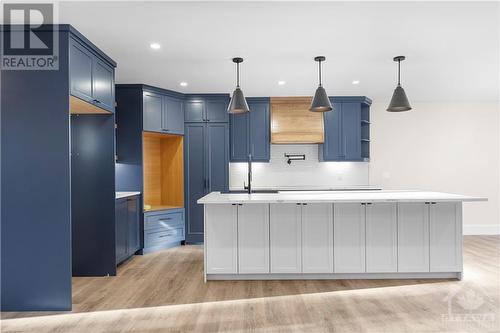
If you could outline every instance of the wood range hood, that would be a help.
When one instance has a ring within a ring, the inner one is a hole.
[[[324,127],[323,114],[316,112],[310,112],[309,109],[311,103],[312,97],[271,97],[270,102],[271,108],[271,144],[318,144],[324,142]]]

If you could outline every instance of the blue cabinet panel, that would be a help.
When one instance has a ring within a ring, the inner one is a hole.
[[[92,77],[93,97],[94,104],[107,110],[114,113],[114,102],[115,104],[114,95],[114,69],[110,66],[97,58],[95,58],[94,61]]]
[[[325,139],[324,144],[319,145],[319,157],[320,161],[364,161],[369,159],[369,110],[371,101],[365,97],[330,97],[333,107],[333,111],[324,113],[324,127]]]
[[[211,191],[224,191],[228,189],[229,145],[229,127],[227,123],[186,123],[185,130],[184,153],[185,151],[185,194],[186,216],[186,242],[202,242],[204,230],[203,225],[203,206],[198,204],[196,201]]]
[[[215,99],[206,99],[205,104],[206,102],[206,113],[205,120],[212,122],[228,122],[229,118],[229,115],[227,111],[228,105],[229,100],[225,98],[219,98]]]
[[[270,125],[269,102],[269,98],[248,98],[247,101],[250,109],[250,113],[230,115],[230,162],[246,162],[250,153],[252,154],[252,160],[259,162],[269,162],[270,158]]]
[[[126,199],[127,205],[127,210],[128,232],[128,238],[127,251],[129,255],[132,255],[141,248],[141,241],[140,222],[139,211],[140,213],[139,204],[139,199],[136,195],[135,197],[131,197]]]
[[[116,252],[116,264],[119,264],[136,253],[141,247],[140,231],[139,196],[133,196],[129,197],[123,198],[116,200],[115,209],[115,222],[116,238],[115,242]]]
[[[162,132],[162,96],[160,95],[148,92],[143,93],[143,128],[145,131],[149,131]]]
[[[185,121],[188,122],[201,122],[205,121],[205,104],[203,100],[197,99],[189,99],[185,101]]]
[[[184,121],[183,102],[181,99],[164,96],[163,99],[163,111],[162,126],[163,130],[171,134],[184,134]]]
[[[249,150],[249,116],[247,112],[243,114],[234,114],[230,115],[230,162],[242,162],[247,161]]]
[[[115,240],[116,252],[116,263],[119,263],[127,258],[127,243],[128,233],[127,222],[128,218],[127,205],[127,201],[122,199],[116,201],[115,212],[115,230],[116,236]]]
[[[352,103],[348,102],[342,104],[342,132],[343,136],[342,140],[343,144],[343,155],[346,160],[352,161],[361,160],[361,103]]]
[[[185,194],[186,216],[186,241],[191,242],[199,242],[203,241],[203,206],[196,203],[196,201],[207,193],[207,178],[205,164],[205,149],[206,125],[203,123],[187,123],[185,127],[185,138],[184,145],[185,157],[184,161],[185,169]]]
[[[93,98],[92,85],[92,70],[93,56],[89,50],[78,42],[71,40],[70,47],[70,90],[71,94],[88,102],[92,102]]]
[[[228,189],[228,164],[229,156],[227,147],[229,146],[229,126],[225,123],[209,123],[207,126],[207,138],[206,142],[207,146],[206,154],[207,154],[208,189],[208,193],[215,191],[224,191]]]
[[[324,144],[319,146],[322,146],[323,152],[323,156],[325,160],[342,160],[344,156],[343,153],[343,144],[341,138],[342,138],[341,113],[342,103],[332,103],[333,109],[332,111],[324,113]]]
[[[263,101],[265,102],[257,101],[254,102],[249,98],[250,117],[249,128],[250,128],[249,135],[249,147],[253,161],[268,162],[270,158],[270,129],[269,124],[270,120],[269,107],[269,101]]]

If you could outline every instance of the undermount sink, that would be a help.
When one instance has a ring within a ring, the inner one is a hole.
[[[223,191],[220,193],[225,194],[245,194],[249,192],[246,190],[230,190],[228,191]],[[278,193],[278,191],[276,190],[252,190],[251,194],[252,193]]]

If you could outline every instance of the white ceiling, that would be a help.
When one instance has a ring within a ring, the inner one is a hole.
[[[328,58],[324,65],[324,85],[329,95],[364,95],[380,100],[389,99],[395,86],[396,67],[391,57],[402,54],[408,57],[402,64],[402,83],[411,101],[458,100],[498,100],[499,59],[499,3],[447,2],[436,3],[428,2],[225,2],[212,3],[136,2],[66,2],[59,5],[59,22],[72,24],[118,63],[116,78],[117,83],[144,83],[183,92],[231,92],[234,88],[235,68],[230,59],[236,55],[246,59],[242,65],[242,88],[247,96],[284,96],[313,94],[317,84],[317,66],[312,57],[324,54]],[[161,49],[156,51],[148,46],[153,42],[161,43]],[[181,80],[189,83],[188,87],[179,87]],[[278,86],[278,80],[286,80],[286,85]],[[352,80],[360,80],[360,85],[352,85]]]

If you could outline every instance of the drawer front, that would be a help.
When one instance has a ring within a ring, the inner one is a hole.
[[[144,230],[152,230],[163,229],[168,230],[180,226],[184,226],[184,213],[179,211],[180,212],[175,212],[156,215],[148,216],[145,217],[144,226]]]
[[[180,226],[166,230],[162,229],[145,231],[145,247],[150,247],[164,243],[180,241],[184,240],[184,226]]]

